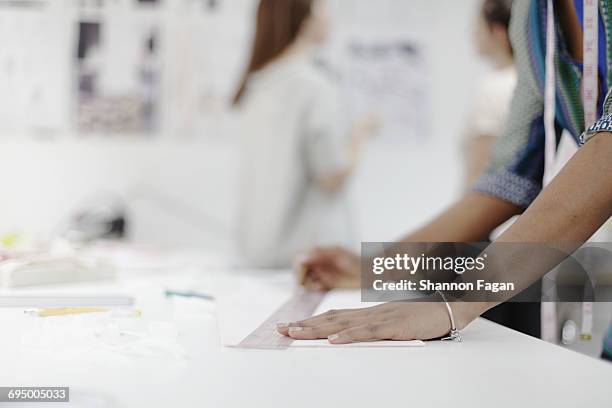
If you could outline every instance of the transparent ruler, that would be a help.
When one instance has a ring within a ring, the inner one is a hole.
[[[240,342],[236,347],[240,348],[259,349],[287,349],[293,341],[291,338],[280,335],[277,331],[277,323],[282,322],[295,322],[312,316],[315,311],[325,297],[325,293],[315,292],[311,292],[300,289],[285,303],[271,315],[257,328]]]

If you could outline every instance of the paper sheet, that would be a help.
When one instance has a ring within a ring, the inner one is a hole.
[[[256,278],[251,276],[233,280],[226,288],[231,288],[231,291],[217,290],[216,296],[218,303],[217,313],[222,343],[226,346],[236,346],[282,306],[288,300],[295,289],[291,279],[277,276],[273,278],[269,277]],[[288,348],[311,348],[348,347],[352,348],[391,347],[420,347],[426,344],[420,341],[391,341],[356,343],[345,345],[332,345],[325,339],[319,340],[293,341]],[[360,303],[360,291],[332,291],[326,295],[322,302],[318,307],[315,314],[322,313],[330,309],[358,308],[374,306],[374,303]]]
[[[293,284],[288,273],[286,277],[279,277],[262,272],[258,275],[252,274],[227,276],[214,282],[215,287],[213,293],[216,300],[218,325],[222,344],[226,346],[236,346],[292,296]]]

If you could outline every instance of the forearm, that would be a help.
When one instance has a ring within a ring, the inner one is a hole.
[[[519,213],[521,209],[509,203],[498,199],[475,193],[469,193],[426,225],[413,233],[404,237],[395,245],[385,248],[385,256],[393,256],[397,253],[404,253],[406,246],[402,243],[413,243],[464,242],[478,242],[487,240],[493,230],[511,217]],[[405,278],[403,271],[389,271],[390,276],[394,279],[399,280]],[[412,247],[416,255],[428,250],[417,245]],[[375,277],[368,274],[368,280],[361,282],[370,286]]]
[[[490,163],[491,157],[492,147],[495,141],[495,137],[484,135],[474,135],[468,137],[464,145],[465,174],[465,186],[467,190],[484,174]]]
[[[570,254],[593,235],[612,215],[612,134],[601,134],[593,139],[578,152],[555,179],[540,195],[523,215],[486,251],[495,266],[486,271],[490,276],[486,278],[498,281],[512,281],[517,286],[517,292],[527,287],[542,277],[558,264],[565,259],[564,254]],[[516,245],[512,251],[505,249],[503,243],[528,244],[545,244],[549,250],[542,254],[532,252],[534,247],[529,245]],[[480,303],[480,312],[483,312],[498,302]]]
[[[500,237],[499,242],[585,242],[610,218],[612,211],[612,134],[601,134],[583,147],[515,224],[504,234]]]
[[[423,227],[401,239],[400,242],[476,242],[488,239],[489,235],[493,230],[513,216],[520,213],[521,208],[502,200],[476,193],[468,193],[463,198]]]

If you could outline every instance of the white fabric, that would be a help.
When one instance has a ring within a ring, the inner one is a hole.
[[[323,190],[315,180],[334,175],[348,166],[349,145],[348,132],[343,122],[343,113],[338,91],[331,81],[307,57],[294,58],[275,62],[252,76],[248,84],[246,93],[241,105],[242,173],[239,239],[246,258],[255,266],[273,268],[290,266],[295,256],[315,245],[350,245],[351,226],[346,187],[334,193]]]
[[[564,129],[558,146],[554,152],[554,158],[549,167],[545,168],[545,174],[548,176],[545,184],[548,185],[560,172],[574,155],[578,150],[578,146],[576,143],[574,138]]]
[[[492,71],[481,82],[477,90],[468,120],[469,126],[466,133],[467,137],[478,137],[485,136],[496,137],[502,134],[508,115],[513,94],[516,87],[517,79],[517,75],[514,65],[506,68]]]

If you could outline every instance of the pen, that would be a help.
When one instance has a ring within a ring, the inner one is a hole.
[[[214,300],[214,297],[210,295],[196,292],[189,291],[185,292],[178,291],[166,290],[165,292],[165,296],[168,297],[177,297],[192,298],[196,298],[204,300],[210,300],[210,301]]]

